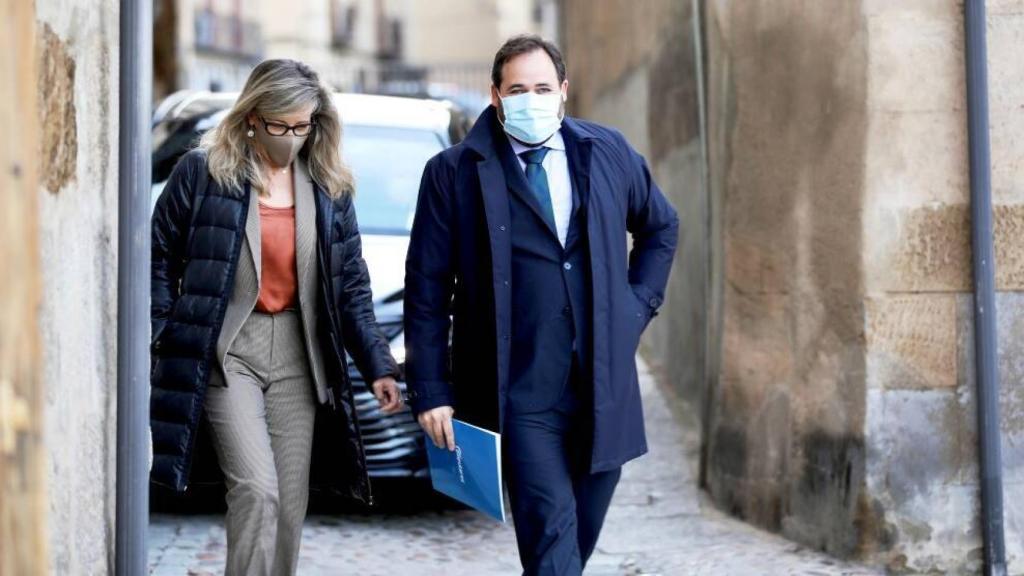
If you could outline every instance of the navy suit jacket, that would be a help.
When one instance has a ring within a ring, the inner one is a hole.
[[[406,265],[405,328],[407,378],[413,411],[422,412],[438,406],[451,405],[459,418],[500,432],[510,383],[512,309],[509,186],[502,165],[497,138],[504,138],[493,106],[484,111],[465,140],[432,158],[424,170]],[[587,199],[586,228],[591,274],[591,311],[590,374],[593,381],[593,432],[591,472],[612,470],[647,450],[634,354],[643,331],[662,303],[678,237],[678,216],[652,179],[645,161],[616,130],[566,116],[562,126],[570,166]],[[632,234],[633,248],[627,253],[627,237]]]
[[[507,138],[500,132],[494,136],[510,191],[508,195],[511,236],[511,302],[512,310],[510,374],[507,402],[508,412],[515,414],[544,412],[555,406],[564,395],[575,358],[581,369],[576,377],[582,387],[590,384],[587,368],[592,331],[590,325],[590,269],[585,236],[586,199],[580,194],[580,184],[574,181],[571,185],[571,214],[564,247],[559,241],[555,223],[543,211]],[[570,160],[568,167],[571,177],[574,171]]]

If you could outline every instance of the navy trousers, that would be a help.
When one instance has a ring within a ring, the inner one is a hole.
[[[504,458],[512,513],[519,552],[525,576],[571,576],[580,575],[596,544],[610,502],[621,473],[621,468],[596,474],[589,474],[592,435],[591,396],[581,385],[578,371],[573,369],[560,402],[547,411],[523,414],[508,412],[503,432]]]

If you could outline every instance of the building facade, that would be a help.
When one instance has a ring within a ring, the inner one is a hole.
[[[156,4],[155,27],[155,99],[180,89],[222,91],[240,90],[253,66],[264,58],[287,57],[305,61],[319,71],[324,81],[338,89],[351,90],[358,88],[361,76],[375,69],[376,62],[399,58],[403,26],[392,8],[382,0],[300,0],[284,3],[267,0],[162,0]]]
[[[389,93],[452,98],[473,107],[482,107],[488,93],[490,65],[496,50],[506,38],[523,33],[541,33],[551,37],[557,34],[557,0],[440,0],[429,2],[413,0],[300,0],[284,3],[274,0],[159,0],[155,6],[155,99],[159,99],[179,89],[223,91],[240,90],[251,68],[262,59],[283,57],[299,59],[313,65],[325,82],[340,91]]]
[[[598,13],[584,0],[563,2],[563,41],[571,66],[572,112],[616,125],[648,156],[656,177],[679,208],[683,219],[681,246],[663,319],[645,339],[645,352],[684,399],[703,430],[702,481],[716,505],[735,515],[817,549],[882,565],[896,572],[963,573],[980,569],[981,543],[976,425],[963,10],[962,1],[886,2],[871,0],[832,3],[786,0],[633,3],[609,0]],[[1011,567],[1024,561],[1024,361],[1024,250],[1018,238],[1024,216],[1024,146],[1018,138],[1024,94],[1017,48],[1024,31],[1021,1],[988,1],[992,149],[1006,540]]]

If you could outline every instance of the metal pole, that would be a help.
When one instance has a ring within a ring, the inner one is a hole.
[[[994,279],[994,258],[990,177],[989,125],[987,74],[986,13],[984,0],[965,0],[966,66],[973,251],[975,340],[977,396],[978,438],[980,455],[981,517],[986,575],[1004,576],[1007,572],[1005,555],[1001,452],[999,422],[996,314]]]
[[[704,290],[705,311],[704,340],[705,344],[701,380],[704,387],[704,395],[702,400],[700,460],[698,484],[703,487],[707,487],[708,440],[711,434],[711,415],[716,380],[713,376],[713,368],[717,363],[717,346],[713,345],[716,326],[720,326],[713,301],[716,290],[714,269],[713,222],[713,210],[710,186],[707,123],[707,93],[705,69],[704,17],[701,0],[691,0],[691,15],[695,68],[695,81],[697,85],[697,100],[700,154],[700,192],[704,197],[704,211],[702,215],[707,245],[705,255]]]
[[[152,79],[152,2],[148,0],[122,0],[120,5],[119,172],[118,257],[118,323],[116,521],[116,544],[115,573],[120,576],[135,576],[147,573],[148,480],[150,296],[150,203],[151,155],[150,118]]]

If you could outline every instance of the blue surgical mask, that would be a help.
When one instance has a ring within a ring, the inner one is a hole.
[[[557,92],[549,94],[538,94],[530,92],[501,98],[504,119],[503,126],[506,133],[520,141],[529,144],[539,144],[545,142],[560,128],[562,120],[560,113],[563,96],[561,92]]]

